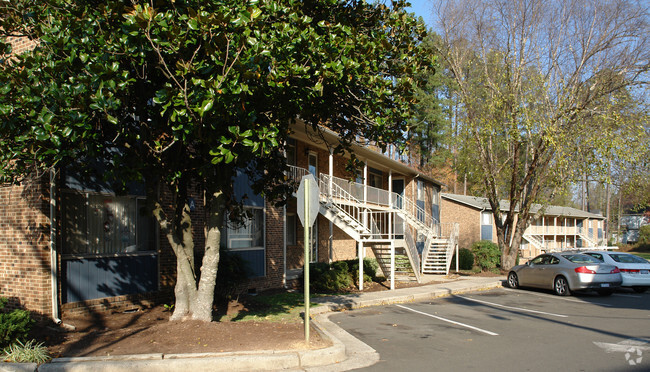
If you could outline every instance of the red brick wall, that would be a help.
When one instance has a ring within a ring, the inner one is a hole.
[[[12,36],[7,38],[7,40],[12,46],[12,54],[20,54],[26,51],[33,49],[37,44],[37,42],[30,39],[26,37],[14,37]]]
[[[9,299],[8,308],[23,308],[48,317],[51,312],[50,251],[49,242],[50,227],[49,216],[49,184],[47,176],[40,179],[32,180],[17,186],[0,185],[0,295]]]
[[[480,210],[466,206],[466,205],[449,200],[442,197],[440,199],[440,209],[441,221],[442,223],[451,222],[455,222],[459,223],[459,248],[469,248],[473,242],[480,240]]]

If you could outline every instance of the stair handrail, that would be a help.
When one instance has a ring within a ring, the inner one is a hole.
[[[412,266],[414,274],[418,283],[421,281],[420,277],[421,267],[421,263],[420,256],[417,250],[417,246],[416,245],[413,237],[410,231],[407,228],[404,232],[404,235],[407,249],[410,254],[412,262]]]
[[[392,203],[392,207],[396,209],[401,210],[413,221],[417,223],[422,225],[425,229],[429,229],[433,228],[437,221],[429,214],[410,199],[399,194],[393,193]],[[418,218],[423,215],[422,219]]]
[[[459,223],[452,223],[453,225],[449,240],[448,239],[448,244],[446,252],[446,262],[445,266],[446,274],[448,276],[451,263],[453,256],[453,252],[458,243],[459,235]]]
[[[326,174],[319,174],[319,185],[320,195],[337,208],[337,210],[342,212],[365,229],[366,234],[370,233],[369,226],[363,220],[363,213],[369,210],[366,208],[361,208],[362,203],[346,190],[335,182],[330,182],[330,177]],[[330,183],[332,187],[330,188]]]

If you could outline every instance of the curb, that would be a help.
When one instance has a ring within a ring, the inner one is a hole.
[[[345,302],[331,301],[326,301],[318,303],[319,306],[312,309],[312,314],[322,314],[330,312],[356,309],[374,306],[380,306],[398,303],[404,303],[425,300],[473,291],[480,291],[503,287],[503,279],[500,278],[492,282],[483,283],[467,286],[457,286],[460,288],[452,288],[456,286],[450,286],[447,288],[436,288],[432,290],[425,287],[403,288],[402,291],[407,292],[419,292],[417,293],[412,293],[396,294],[380,298],[370,299],[353,300]]]
[[[54,359],[49,363],[38,366],[33,363],[0,363],[0,372],[79,372],[92,371],[109,372],[134,371],[153,372],[190,369],[194,372],[207,371],[258,371],[281,370],[318,371],[334,372],[367,367],[379,362],[379,353],[329,320],[330,316],[336,311],[426,300],[441,297],[473,291],[489,290],[503,286],[503,279],[499,278],[494,280],[470,285],[455,282],[444,285],[437,284],[433,289],[426,286],[398,289],[396,293],[369,299],[350,299],[340,298],[321,302],[318,307],[311,308],[314,318],[312,323],[321,336],[330,339],[333,345],[327,348],[312,350],[256,351],[213,353],[165,354],[160,353],[128,355],[85,357],[64,357]]]

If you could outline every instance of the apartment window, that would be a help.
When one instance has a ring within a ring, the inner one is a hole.
[[[424,181],[418,179],[416,183],[417,187],[417,196],[416,205],[418,208],[416,216],[420,222],[425,222],[425,192]]]
[[[237,226],[228,226],[227,233],[228,249],[234,251],[239,250],[260,249],[264,249],[264,213],[263,208],[255,207],[245,207],[246,210],[252,214],[252,218],[246,220],[244,223]]]
[[[382,188],[383,184],[383,173],[379,170],[372,168],[368,168],[368,185],[374,187],[378,188]]]
[[[287,245],[297,245],[297,214],[287,214],[286,219],[286,233]]]
[[[487,212],[483,211],[485,212],[481,212],[481,240],[492,240],[492,216],[491,212]]]
[[[296,164],[296,141],[293,139],[288,139],[287,141],[286,152],[287,164],[295,166]]]
[[[63,191],[62,196],[62,228],[64,255],[113,255],[121,253],[131,253],[155,250],[155,224],[152,216],[147,213],[145,197],[129,196],[116,196],[108,194],[98,194],[70,191]]]
[[[420,180],[417,180],[417,200],[422,201],[426,200],[425,199],[425,186],[424,181]]]

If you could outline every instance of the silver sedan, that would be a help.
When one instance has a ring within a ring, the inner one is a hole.
[[[534,287],[553,290],[558,295],[563,296],[570,295],[572,291],[592,289],[604,296],[611,295],[622,282],[622,277],[618,268],[613,265],[606,264],[590,256],[580,253],[558,252],[539,255],[524,265],[515,266],[509,273],[507,281],[510,288],[527,287]]]
[[[583,253],[596,258],[605,263],[617,266],[621,272],[623,281],[621,286],[631,288],[638,293],[644,293],[650,286],[650,262],[640,257],[630,254],[621,252],[601,251],[587,251]]]

